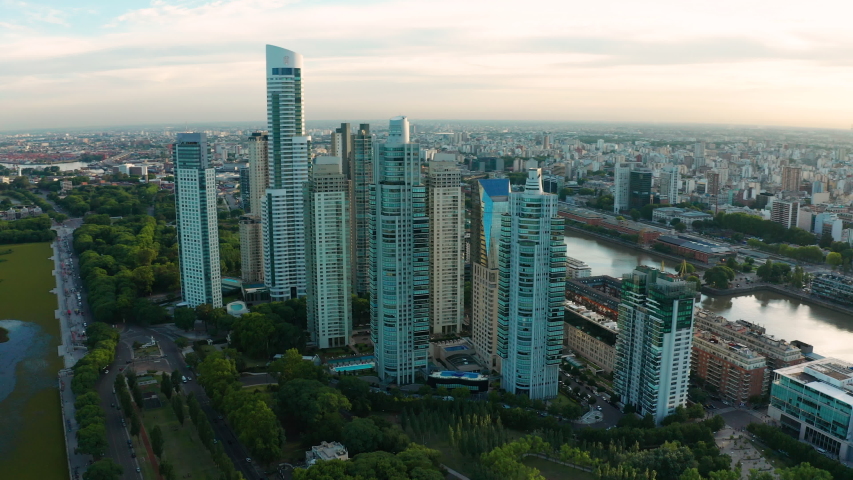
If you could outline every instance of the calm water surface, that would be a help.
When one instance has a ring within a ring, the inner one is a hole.
[[[853,361],[853,316],[836,312],[816,305],[809,305],[779,294],[767,291],[737,296],[708,297],[703,294],[699,307],[716,312],[732,320],[743,319],[765,326],[768,334],[787,340],[800,340],[814,346],[815,352],[825,356],[832,356]],[[578,233],[565,236],[569,256],[582,260],[590,266],[593,275],[609,275],[619,278],[639,264],[660,267],[660,260],[644,252],[630,249]],[[665,269],[671,271],[677,266],[668,261]]]

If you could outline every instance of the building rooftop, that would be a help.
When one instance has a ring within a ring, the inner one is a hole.
[[[853,364],[836,358],[825,358],[775,370],[775,374],[790,378],[812,389],[849,404],[853,406]]]

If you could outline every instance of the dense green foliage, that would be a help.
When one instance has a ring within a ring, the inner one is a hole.
[[[294,480],[361,480],[365,479],[392,480],[441,480],[445,478],[439,465],[440,452],[415,444],[411,444],[407,449],[395,455],[388,452],[380,451],[358,454],[351,461],[343,462],[335,460],[329,461],[318,461],[316,465],[308,469],[297,469],[294,473]]]
[[[51,230],[52,222],[48,215],[44,214],[34,217],[24,218],[12,221],[0,220],[0,245],[7,244],[30,243],[52,241],[55,237],[55,232]]]
[[[748,430],[759,438],[769,447],[774,450],[784,452],[793,461],[798,464],[809,465],[828,472],[832,477],[813,477],[816,478],[831,478],[835,480],[853,480],[853,469],[847,467],[842,464],[819,453],[809,445],[798,440],[788,435],[778,428],[759,423],[752,423],[747,426]],[[789,479],[812,478],[796,476],[796,472],[792,472],[788,475],[781,478]]]
[[[153,293],[166,293],[178,290],[180,277],[177,262],[177,247],[174,227],[159,224],[151,217],[146,215],[132,216],[111,223],[106,215],[91,215],[86,217],[85,224],[74,231],[74,247],[79,256],[82,279],[87,290],[89,303],[96,320],[111,323],[127,320],[145,324],[162,323],[167,317],[163,309],[142,298]]]
[[[103,323],[94,323],[86,329],[88,353],[73,366],[74,376],[71,382],[71,389],[77,397],[75,404],[77,408],[75,416],[79,426],[76,434],[78,442],[77,451],[84,454],[99,455],[106,451],[107,445],[105,418],[105,414],[99,403],[99,399],[95,390],[95,384],[100,375],[102,370],[113,362],[119,337],[119,333],[114,329]]]
[[[235,361],[218,352],[207,355],[198,367],[199,381],[217,409],[227,416],[240,440],[249,448],[253,456],[264,462],[270,461],[279,457],[284,443],[284,434],[275,415],[265,401],[262,395],[245,391],[237,380],[238,376]],[[190,414],[192,419],[192,405],[190,405]]]
[[[155,184],[141,184],[132,186],[90,185],[77,187],[70,191],[66,197],[61,199],[54,193],[48,197],[66,209],[70,215],[80,217],[90,212],[107,215],[113,217],[146,214],[149,207],[164,199],[169,193],[161,190]],[[175,219],[173,210],[171,216],[164,215],[162,220],[171,221]]]

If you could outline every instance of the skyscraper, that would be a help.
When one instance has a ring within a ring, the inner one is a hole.
[[[558,390],[558,371],[562,346],[565,292],[566,246],[563,239],[564,220],[557,216],[557,196],[543,193],[542,188],[541,170],[530,168],[523,192],[510,193],[509,212],[501,217],[501,234],[499,246],[499,281],[498,352],[502,359],[502,387],[509,392],[526,395],[533,400],[556,397]]]
[[[651,203],[652,172],[644,168],[635,168],[630,173],[630,186],[629,209],[635,209],[639,210],[646,205]]]
[[[485,179],[475,181],[472,190],[472,215],[471,234],[472,268],[472,312],[471,322],[472,340],[478,356],[493,370],[501,371],[500,358],[497,351],[498,339],[498,321],[499,299],[498,279],[499,275],[498,256],[498,249],[501,233],[501,217],[509,211],[510,179]]]
[[[680,172],[678,166],[664,166],[661,172],[659,190],[661,203],[672,204],[678,204],[678,192],[681,182]]]
[[[267,132],[254,132],[248,139],[247,149],[249,164],[247,171],[248,185],[248,200],[244,200],[244,206],[250,214],[240,217],[239,228],[241,247],[241,279],[246,283],[258,283],[264,281],[264,262],[262,206],[269,183],[268,138]]]
[[[250,175],[250,167],[241,167],[239,170],[240,196],[241,205],[245,213],[251,213],[250,196],[251,196]]]
[[[421,165],[419,145],[409,142],[409,125],[406,117],[395,117],[390,120],[388,141],[380,147],[380,154],[374,167],[374,182],[371,192],[372,214],[370,224],[371,298],[371,332],[375,350],[377,372],[382,381],[409,384],[415,382],[416,374],[427,366],[429,331],[430,292],[429,287],[430,250],[429,245],[429,218],[427,214],[427,190],[421,179]]]
[[[623,276],[618,322],[619,330],[616,347],[615,388],[623,403],[634,405],[640,415],[651,414],[657,423],[674,412],[676,407],[684,405],[687,395],[693,333],[693,309],[695,292],[692,284],[677,277],[647,266],[639,266],[631,273]]]
[[[299,54],[279,47],[266,45],[267,106],[269,139],[269,183],[262,205],[262,214],[265,282],[270,291],[272,301],[281,301],[306,295],[304,210],[302,189],[308,175],[310,137],[305,135],[302,78],[303,57]]]
[[[430,296],[431,300],[430,317],[432,333],[452,333],[460,331],[464,312],[464,258],[465,214],[460,171],[455,162],[433,161],[428,164],[427,184],[428,188],[428,213],[430,220]]]
[[[351,186],[353,194],[352,210],[353,248],[354,253],[351,262],[353,266],[353,293],[363,296],[370,292],[370,263],[369,259],[370,241],[370,218],[371,214],[370,191],[373,181],[373,175],[375,148],[375,138],[370,132],[369,124],[361,124],[357,132],[353,137],[353,154]]]
[[[342,161],[340,157],[329,156],[316,158],[305,187],[305,213],[308,292],[307,299],[308,326],[312,340],[320,348],[326,348],[346,346],[351,335],[352,321],[350,294],[350,219],[349,210],[350,194],[349,182],[342,173]]]
[[[348,180],[352,180],[351,176],[352,174],[352,140],[351,125],[348,123],[341,123],[341,127],[336,129],[331,136],[331,145],[332,155],[342,159],[342,170],[343,174]]]
[[[617,163],[614,168],[614,213],[618,213],[626,211],[630,208],[630,176],[632,168],[630,163]]]
[[[178,133],[173,150],[173,158],[176,176],[176,206],[181,284],[183,300],[191,307],[206,303],[218,308],[222,306],[221,279],[219,251],[215,169],[209,163],[206,135],[202,133]]]
[[[788,166],[784,166],[782,170],[781,187],[783,191],[799,191],[802,175],[802,170],[800,167]]]

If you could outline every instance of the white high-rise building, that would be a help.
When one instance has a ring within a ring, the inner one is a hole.
[[[303,57],[298,53],[278,47],[266,45],[267,113],[268,117],[269,153],[269,183],[262,205],[262,213],[264,260],[264,279],[273,301],[282,301],[306,295],[305,248],[303,189],[308,177],[310,137],[305,135],[302,78]]]
[[[248,210],[251,214],[242,216],[239,222],[239,228],[241,247],[241,280],[246,283],[259,283],[264,281],[263,227],[262,220],[262,206],[269,183],[268,136],[265,132],[254,132],[248,139],[247,151],[249,162],[247,173],[249,186],[248,191]]]
[[[638,266],[632,273],[623,275],[621,298],[618,321],[619,333],[616,346],[615,388],[623,403],[634,405],[640,415],[651,414],[657,424],[686,402],[688,388],[693,335],[694,303],[695,292],[692,283],[648,266]]]
[[[501,217],[501,234],[499,246],[499,283],[498,352],[502,359],[502,386],[506,391],[527,396],[532,399],[554,398],[558,392],[558,373],[562,344],[564,317],[566,258],[567,247],[564,241],[564,220],[557,216],[557,195],[543,193],[541,170],[530,168],[523,192],[510,193],[509,212]]]
[[[209,304],[215,308],[222,307],[221,275],[220,268],[215,170],[209,162],[207,141],[205,133],[178,133],[173,152],[173,160],[175,167],[176,206],[181,286],[183,299],[191,308],[203,304]]]
[[[617,163],[614,168],[614,213],[618,213],[628,210],[630,205],[630,185],[631,165],[627,163]]]
[[[312,340],[320,348],[342,347],[348,344],[352,329],[350,263],[350,183],[342,173],[342,158],[329,156],[316,158],[305,187],[305,213],[308,292],[307,301],[308,326]]]
[[[262,202],[264,198],[266,189],[269,187],[269,164],[268,135],[264,132],[254,132],[248,139],[247,149],[249,164],[248,170],[250,189],[249,202],[250,202],[248,211],[260,218]]]
[[[510,183],[508,179],[483,179],[476,182],[473,189],[471,230],[472,284],[472,314],[471,323],[472,339],[475,350],[482,361],[495,371],[501,372],[500,356],[498,354],[499,268],[498,261],[501,230],[501,217],[509,211]]]
[[[385,382],[401,385],[414,383],[419,372],[424,373],[428,360],[430,297],[429,269],[430,265],[429,229],[430,225],[427,209],[427,190],[421,179],[421,162],[419,145],[409,141],[409,125],[406,117],[395,117],[390,120],[388,140],[379,149],[380,153],[374,166],[374,182],[371,192],[372,213],[371,218],[370,280],[371,332],[375,350],[377,374]]]
[[[429,203],[428,213],[430,220],[430,295],[431,301],[430,318],[432,333],[436,334],[460,332],[464,311],[464,260],[465,214],[460,171],[455,162],[434,161],[429,163],[427,176]]]
[[[674,204],[679,203],[678,198],[678,192],[680,187],[681,181],[680,171],[678,166],[671,165],[663,167],[660,176],[659,187],[660,199],[661,203]]]

